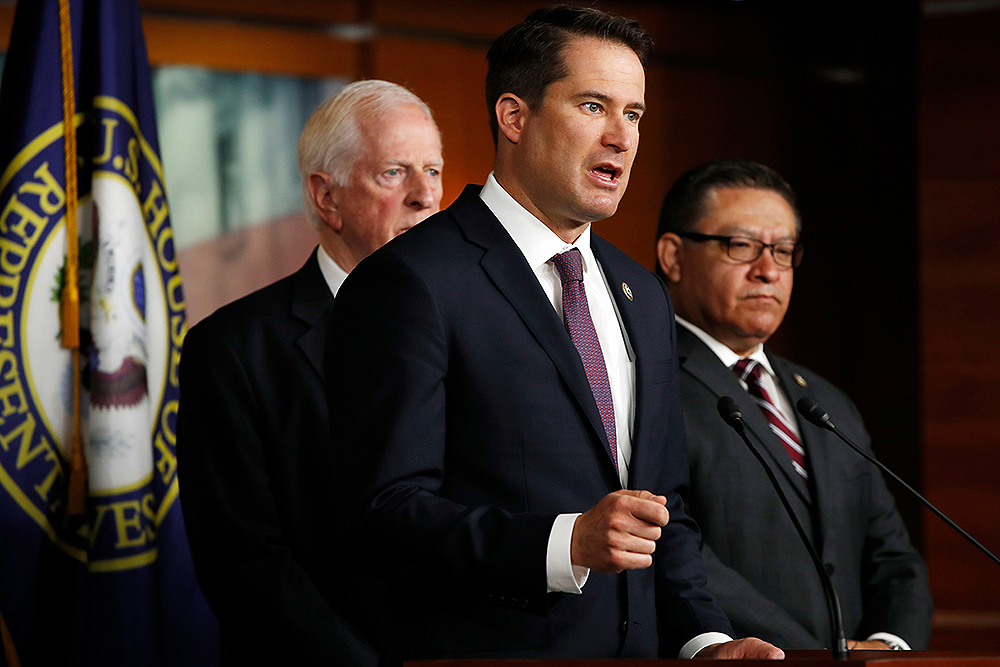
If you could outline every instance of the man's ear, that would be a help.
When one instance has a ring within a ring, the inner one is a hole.
[[[496,101],[495,112],[497,118],[499,131],[511,144],[518,144],[523,129],[525,121],[529,113],[526,103],[519,97],[511,93],[505,93]]]
[[[313,172],[309,175],[308,184],[311,202],[321,221],[336,232],[340,232],[343,225],[338,206],[339,188],[334,184],[330,175],[322,172]]]
[[[681,238],[675,234],[669,232],[664,234],[658,239],[657,246],[657,256],[659,265],[669,283],[678,283],[681,279],[681,267],[683,252],[683,244]]]

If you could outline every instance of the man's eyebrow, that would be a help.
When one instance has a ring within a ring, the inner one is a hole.
[[[444,162],[443,158],[438,158],[425,162],[419,160],[415,160],[411,158],[395,158],[389,157],[378,163],[382,166],[394,165],[403,166],[410,166],[418,164],[442,165]]]
[[[574,97],[578,99],[595,99],[604,102],[610,102],[612,98],[608,95],[594,90],[585,90],[576,94]]]
[[[586,90],[574,95],[574,99],[584,100],[585,99],[592,99],[609,104],[613,101],[611,97],[604,93],[593,90]],[[642,101],[636,101],[625,105],[626,109],[632,109],[645,112],[646,106]]]
[[[756,231],[734,224],[735,225],[725,226],[720,230],[724,236],[737,236],[757,239]],[[797,239],[797,233],[793,232],[789,235],[783,235],[775,239],[779,242],[788,241],[793,241]]]

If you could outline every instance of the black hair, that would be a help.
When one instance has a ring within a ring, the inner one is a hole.
[[[724,159],[701,164],[684,173],[675,183],[667,194],[661,208],[656,239],[669,232],[692,231],[695,225],[705,214],[705,205],[708,194],[715,189],[728,188],[770,190],[782,196],[794,212],[797,235],[801,230],[801,218],[795,202],[795,194],[791,187],[778,173],[766,166],[744,159]],[[662,271],[657,262],[656,273],[663,277]]]

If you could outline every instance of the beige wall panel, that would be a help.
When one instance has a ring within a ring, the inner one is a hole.
[[[337,39],[318,29],[303,29],[221,21],[147,15],[142,19],[151,65],[179,64],[198,65],[216,69],[312,77],[356,77],[359,69],[358,48],[356,44]]]
[[[0,7],[0,50],[5,50],[8,48],[10,35],[12,28],[14,12],[14,6],[9,6],[5,5]]]
[[[394,31],[405,31],[412,34],[431,33],[441,36],[451,35],[473,40],[484,40],[486,47],[497,36],[520,21],[533,10],[550,3],[527,0],[506,0],[502,2],[476,3],[460,0],[441,0],[433,2],[414,2],[407,0],[371,0],[371,21]]]
[[[271,222],[228,234],[178,252],[178,262],[184,286],[188,325],[192,326],[223,305],[237,299],[290,274],[301,267],[317,244],[317,233],[310,227],[303,214],[299,213]]]
[[[455,43],[384,37],[376,39],[372,49],[373,75],[408,87],[431,107],[443,136],[445,162],[443,207],[451,203],[467,183],[484,183],[493,163],[494,150],[489,130],[483,87],[486,70],[485,49]]]
[[[355,0],[163,0],[140,0],[139,5],[144,11],[155,10],[197,13],[220,17],[227,16],[249,18],[326,23],[337,23],[358,21],[360,1]]]

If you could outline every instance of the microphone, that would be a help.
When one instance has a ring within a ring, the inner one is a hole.
[[[825,410],[815,401],[807,397],[801,397],[796,404],[798,412],[809,421],[818,427],[831,431],[841,440],[864,458],[894,479],[925,505],[929,509],[963,537],[976,547],[994,562],[1000,566],[1000,559],[919,493],[883,464],[854,443],[836,427]]]
[[[834,659],[845,660],[849,657],[842,617],[841,604],[828,573],[796,516],[772,469],[763,456],[747,437],[740,409],[736,402],[729,396],[723,396],[718,401],[717,408],[722,419],[733,428],[761,464],[807,550],[818,572],[826,595],[834,646],[832,653]]]
[[[740,433],[744,433],[744,429],[741,412],[737,403],[730,396],[722,396],[718,402],[717,407],[721,417],[731,427],[735,429]]]

